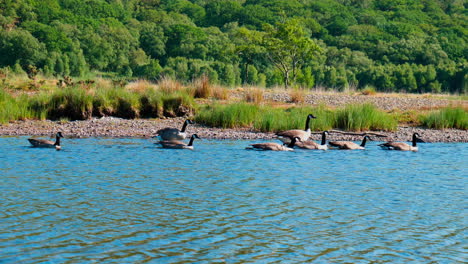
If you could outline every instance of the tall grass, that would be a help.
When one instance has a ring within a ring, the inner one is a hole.
[[[312,113],[320,118],[312,120],[310,124],[312,130],[326,130],[332,128],[332,121],[330,121],[331,112],[326,110],[322,107],[315,108],[311,107],[292,108],[288,109],[275,108],[270,106],[261,106],[242,102],[228,105],[219,105],[209,106],[203,109],[196,115],[195,120],[200,123],[215,127],[230,128],[252,127],[257,130],[264,132],[278,131],[288,129],[305,128],[305,123],[307,114]]]
[[[442,129],[452,128],[463,129],[465,130],[468,129],[468,112],[461,107],[449,107],[436,111],[432,112],[427,115],[421,117],[421,124],[429,128]]]
[[[257,118],[260,110],[258,106],[245,103],[235,103],[228,105],[223,105],[217,104],[212,106],[208,106],[203,109],[196,115],[195,120],[197,122],[203,123],[207,125],[215,127],[230,128],[250,127],[254,122]]]
[[[367,104],[352,104],[348,105],[343,108],[336,111],[335,118],[335,127],[346,130],[351,131],[378,130],[395,131],[398,124],[396,119],[392,116],[384,112],[379,110],[372,104],[365,103]]]
[[[0,123],[8,123],[9,121],[27,119],[31,118],[33,115],[31,111],[29,110],[27,100],[27,96],[22,96],[15,98],[10,95],[4,91],[0,90]]]
[[[228,128],[251,127],[259,131],[268,132],[292,129],[304,129],[307,115],[311,113],[318,117],[312,120],[310,124],[312,130],[317,131],[328,130],[334,128],[339,128],[347,130],[358,131],[375,129],[378,130],[387,130],[391,131],[396,130],[397,124],[396,120],[391,116],[378,110],[372,105],[350,105],[334,111],[326,109],[325,106],[313,107],[297,107],[286,109],[258,105],[245,103],[238,103],[229,105],[215,105],[201,110],[196,117],[197,122],[216,127]]]
[[[84,120],[93,117],[112,116],[124,118],[153,117],[161,117],[165,116],[170,117],[190,115],[194,113],[196,106],[194,99],[186,90],[181,90],[174,92],[160,91],[150,87],[144,90],[137,89],[133,91],[125,88],[117,87],[96,87],[92,89],[84,89],[79,86],[74,86],[61,89],[56,88],[52,91],[44,91],[29,95],[24,94],[14,97],[0,89],[0,122],[3,123],[14,120],[29,119],[45,119],[58,120],[62,119],[75,120]]]

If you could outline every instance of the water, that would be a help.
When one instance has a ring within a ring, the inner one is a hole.
[[[324,151],[262,152],[244,150],[252,141],[195,141],[195,151],[160,149],[148,139],[108,139],[104,138],[64,139],[62,151],[29,148],[26,137],[0,137],[0,263],[464,263],[468,260],[466,202],[468,144],[421,144],[419,153],[382,151],[371,141],[366,151]]]

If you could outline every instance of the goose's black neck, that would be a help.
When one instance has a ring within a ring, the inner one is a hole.
[[[60,138],[57,134],[56,138],[56,142],[55,140],[54,146],[60,146]]]
[[[305,128],[305,132],[306,131],[310,129],[310,122],[311,118],[309,115],[306,120]]]
[[[293,148],[296,142],[296,138],[292,138],[290,142],[287,147],[289,148]]]
[[[326,143],[326,133],[328,132],[323,132],[322,134],[321,145],[325,145]]]
[[[183,125],[181,131],[181,132],[185,132],[187,126],[189,122],[190,121],[186,120]]]
[[[412,146],[415,147],[417,146],[417,138],[415,134],[413,136],[412,142]]]
[[[192,146],[195,138],[195,136],[192,136],[190,139],[190,140],[187,146]]]
[[[365,147],[366,142],[367,140],[367,136],[365,136],[362,141],[361,145],[359,146],[364,147]]]

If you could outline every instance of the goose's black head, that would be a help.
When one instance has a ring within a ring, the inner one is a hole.
[[[421,137],[417,132],[413,134],[413,141],[420,143],[424,143],[426,142],[422,139],[421,138]]]
[[[56,137],[63,138],[63,136],[61,132],[58,132],[56,135]]]
[[[196,134],[194,134],[190,137],[193,138],[202,139]]]
[[[309,119],[316,119],[316,117],[312,114],[310,114],[306,117]]]
[[[184,122],[187,124],[193,124],[195,123],[191,120],[188,119]]]

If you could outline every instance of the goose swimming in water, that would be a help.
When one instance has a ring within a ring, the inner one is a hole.
[[[302,149],[319,150],[327,150],[328,148],[327,144],[326,143],[326,135],[330,133],[327,131],[323,131],[322,133],[321,144],[319,144],[314,141],[304,141],[296,142],[295,146]]]
[[[346,149],[350,150],[359,149],[365,149],[365,145],[367,141],[368,140],[372,141],[372,139],[367,135],[365,135],[360,145],[350,141],[337,141],[329,142],[330,145],[334,147],[336,147],[340,149]]]
[[[310,122],[311,119],[315,119],[316,118],[314,115],[310,114],[307,117],[305,126],[305,130],[296,129],[294,130],[288,130],[276,133],[276,136],[277,134],[279,140],[280,140],[284,143],[290,143],[291,139],[295,137],[296,137],[300,138],[302,142],[304,142],[308,140],[311,135]]]
[[[417,142],[425,142],[419,137],[421,137],[418,133],[414,133],[412,137],[412,145],[407,144],[402,142],[388,142],[378,145],[379,146],[383,149],[388,150],[410,151],[418,151]]]
[[[197,134],[193,134],[190,139],[189,143],[187,144],[181,141],[168,141],[168,140],[157,142],[162,145],[163,148],[174,149],[189,149],[193,150],[193,143],[195,138],[200,139],[200,138]]]
[[[56,140],[55,142],[48,140],[43,139],[39,139],[29,138],[28,140],[32,145],[33,147],[42,148],[56,148],[54,149],[59,150],[61,149],[60,142],[60,138],[63,138],[63,136],[61,132],[58,132],[56,135]]]
[[[169,140],[181,140],[185,139],[187,135],[186,133],[186,129],[189,123],[190,124],[194,124],[194,122],[190,120],[186,120],[183,125],[181,130],[174,128],[165,128],[161,129],[156,132],[156,135],[160,137],[162,141]]]
[[[252,147],[248,147],[245,149],[262,150],[281,151],[294,151],[294,149],[293,148],[296,142],[302,140],[298,137],[294,137],[287,146],[285,146],[286,144],[281,145],[281,144],[269,142],[267,143],[258,143],[249,145]]]

